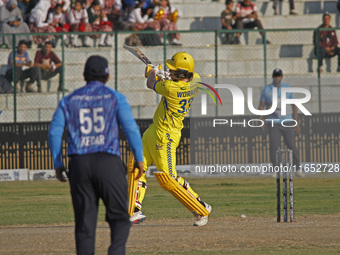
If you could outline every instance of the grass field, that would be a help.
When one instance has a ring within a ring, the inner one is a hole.
[[[202,228],[192,227],[193,217],[183,206],[168,193],[161,189],[155,179],[150,179],[146,197],[143,207],[143,211],[147,217],[145,224],[133,227],[127,244],[128,254],[270,254],[340,254],[340,233],[339,229],[340,219],[340,178],[295,178],[295,223],[276,223],[276,203],[275,180],[266,178],[222,178],[194,179],[187,178],[191,185],[200,195],[202,199],[212,205],[213,209],[208,225]],[[0,254],[74,254],[73,221],[73,214],[68,184],[55,181],[34,181],[30,182],[0,182],[0,239],[7,242],[0,245]],[[97,254],[104,254],[109,244],[109,230],[104,221],[104,208],[101,203],[97,236]],[[45,244],[43,249],[31,244],[40,241],[42,237]],[[55,233],[59,233],[57,240],[65,245],[55,246]],[[17,241],[18,236],[22,238],[22,242]],[[31,245],[24,244],[29,241]],[[242,218],[243,213],[246,217]]]

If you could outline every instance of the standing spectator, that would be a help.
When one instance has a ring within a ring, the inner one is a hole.
[[[92,30],[91,26],[89,23],[88,18],[88,14],[86,9],[82,7],[82,3],[78,0],[77,0],[74,7],[69,12],[68,17],[71,25],[70,26],[70,32],[91,32]],[[87,34],[86,36],[81,36],[82,44],[83,47],[91,47],[89,42],[90,38]],[[71,45],[74,47],[79,47],[78,42],[78,35],[71,35]]]
[[[49,13],[47,23],[55,28],[56,32],[61,32],[68,33],[69,31],[69,24],[67,24],[66,16],[65,13],[62,12],[62,6],[61,4],[57,4],[54,9],[54,11]],[[64,41],[68,40],[67,39],[67,35],[63,35]],[[66,45],[68,45],[68,44],[66,41]]]
[[[276,150],[280,147],[281,143],[281,135],[283,136],[286,146],[293,151],[293,164],[296,168],[298,170],[296,174],[301,177],[303,177],[303,175],[300,171],[299,167],[300,163],[299,158],[299,152],[295,144],[295,133],[298,134],[300,133],[300,127],[298,123],[298,115],[297,106],[293,104],[292,106],[292,110],[287,109],[287,114],[282,116],[281,112],[281,108],[279,105],[273,113],[267,116],[266,121],[268,121],[267,128],[269,133],[270,145],[270,159],[273,166],[277,165],[276,164]],[[273,88],[277,88],[277,96],[278,102],[281,98],[281,88],[286,88],[291,86],[281,82],[283,77],[283,73],[281,69],[275,68],[272,75],[274,82],[264,87],[262,91],[260,101],[259,110],[269,109],[272,105],[273,92]],[[297,124],[294,128],[294,122],[285,122],[285,127],[281,125],[282,121],[287,120],[292,120],[293,118]],[[289,93],[285,96],[290,99],[294,99],[293,93]],[[264,124],[261,128],[264,132],[265,129]],[[263,120],[263,116],[260,116],[260,119]]]
[[[44,21],[47,19],[47,15],[51,5],[50,1],[42,0],[33,8],[30,15],[29,20],[30,25],[29,26],[32,33],[55,33],[56,29],[47,22]],[[52,41],[54,37],[51,35],[40,35],[38,36],[33,36],[34,42],[39,45],[38,46],[40,49],[43,45],[46,40]]]
[[[62,12],[64,13],[68,13],[69,9],[70,11],[71,4],[71,0],[51,0],[52,2],[52,6],[53,10],[51,11],[54,11],[57,5],[61,5],[62,7]]]
[[[87,10],[88,14],[88,18],[89,22],[92,26],[92,31],[95,32],[112,32],[112,23],[107,21],[108,20],[105,13],[103,13],[101,8],[100,3],[98,0],[94,0],[91,5]],[[112,35],[104,33],[99,35],[95,35],[96,38],[100,37],[99,46],[100,47],[111,47],[112,45]]]
[[[102,199],[106,208],[106,220],[109,224],[111,231],[111,245],[108,251],[109,255],[124,255],[126,242],[129,234],[129,229],[131,225],[129,221],[126,170],[120,157],[119,125],[121,125],[136,159],[139,172],[137,179],[143,174],[143,154],[141,137],[139,129],[133,117],[131,109],[124,96],[105,85],[109,80],[108,62],[105,58],[98,56],[91,56],[86,62],[83,74],[87,85],[76,90],[68,96],[62,99],[53,117],[48,136],[49,144],[56,171],[56,178],[64,183],[66,180],[63,175],[65,168],[61,160],[62,148],[62,135],[66,126],[68,131],[69,181],[75,218],[75,226],[76,248],[78,255],[95,254],[95,238],[99,199]]]
[[[233,10],[234,3],[233,0],[227,0],[225,1],[226,9],[222,11],[221,16],[222,29],[224,29],[231,30],[235,28],[235,24],[236,16],[235,12]],[[238,37],[234,38],[234,33],[226,33],[225,32],[224,37],[222,33],[222,43],[225,44],[239,44]]]
[[[324,71],[323,70],[323,66],[322,68],[324,58],[331,58],[337,55],[338,57],[338,63],[337,72],[340,72],[340,49],[338,46],[338,41],[337,37],[336,32],[335,30],[329,30],[325,31],[319,31],[319,44],[318,46],[317,43],[317,34],[314,30],[313,40],[314,46],[314,52],[318,59],[318,67],[320,72]],[[331,24],[330,26],[330,21],[331,17],[329,13],[324,13],[322,17],[323,22],[318,28],[318,29],[323,28],[332,28]],[[319,45],[319,55],[317,49]]]
[[[257,8],[255,4],[251,2],[253,0],[243,0],[243,2],[238,3],[236,6],[236,29],[252,29],[256,27],[259,29],[263,29],[262,22],[258,19]],[[263,40],[264,35],[263,32],[260,32],[262,38],[263,44],[264,42],[264,38]],[[240,34],[236,35],[239,39]],[[270,43],[267,39],[266,43]]]
[[[42,50],[36,52],[35,60],[34,61],[34,65],[38,67],[37,69],[38,71],[38,81],[37,79],[38,92],[42,92],[41,84],[41,80],[48,80],[55,76],[59,73],[59,84],[58,91],[63,91],[62,82],[62,63],[55,53],[52,50],[52,43],[48,41],[46,41],[44,46]],[[33,89],[29,87],[25,89],[27,90],[31,90]],[[66,88],[65,91],[67,91]]]
[[[295,9],[294,0],[289,0],[289,7],[290,11],[289,14],[292,15],[297,15],[297,13],[293,10]],[[278,0],[273,0],[273,3],[274,15],[278,15],[277,7],[278,3]]]
[[[28,84],[27,87],[31,87],[34,82],[38,79],[37,67],[34,67],[32,62],[27,51],[27,43],[25,40],[21,40],[19,43],[17,51],[15,51],[15,59],[16,63],[15,70],[16,76],[14,84],[16,85],[19,81],[23,82],[25,79],[29,78]],[[10,83],[13,79],[13,75],[14,55],[13,50],[9,55],[8,60],[8,64],[6,74],[6,78]],[[30,90],[25,92],[34,92]],[[22,93],[22,89],[21,87],[21,91]]]
[[[177,28],[177,24],[176,24],[178,17],[180,17],[181,16],[178,10],[174,7],[170,6],[170,4],[169,0],[160,0],[160,4],[156,6],[153,10],[153,15],[155,20],[159,20],[161,26],[161,30],[164,31],[174,31],[178,30]],[[168,34],[168,37],[170,44],[175,45],[182,45],[179,41],[180,37],[180,33],[170,33],[172,34]],[[160,38],[163,40],[163,37]]]
[[[17,6],[17,0],[9,0],[7,3],[0,7],[0,34],[6,34],[27,33],[31,33],[28,26],[24,21],[23,23],[23,18],[19,9]],[[4,36],[0,39],[1,41],[1,47],[4,48],[12,47],[12,36]],[[19,42],[21,40],[26,40],[30,49],[32,42],[32,36],[28,35],[21,35],[16,37],[16,42]]]

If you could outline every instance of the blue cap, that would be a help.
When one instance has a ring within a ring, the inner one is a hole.
[[[90,75],[96,77],[104,77],[108,75],[109,74],[109,70],[108,63],[107,59],[98,55],[93,55],[95,56],[91,56],[87,59],[84,70],[84,75]]]

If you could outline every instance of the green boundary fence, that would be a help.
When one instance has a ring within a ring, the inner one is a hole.
[[[197,162],[197,155],[190,155],[190,143],[196,144],[199,143],[200,147],[199,153],[201,162],[205,164],[215,164],[218,156],[219,160],[218,163],[224,162],[227,164],[269,163],[269,137],[267,132],[262,132],[260,128],[230,128],[226,128],[225,135],[221,138],[215,133],[211,133],[209,139],[205,139],[205,141],[195,140],[190,136],[190,128],[195,128],[195,132],[200,132],[205,128],[207,123],[212,121],[212,117],[206,118],[185,119],[180,143],[177,149],[176,165],[189,165],[191,159]],[[48,145],[47,136],[49,126],[49,122],[38,122],[36,123],[22,123],[0,124],[0,169],[16,169],[20,168],[37,169],[53,169],[53,164]],[[301,132],[296,138],[296,143],[299,150],[301,162],[328,163],[340,163],[340,131],[339,127],[340,119],[340,113],[329,113],[325,114],[316,114],[312,116],[299,115],[301,128]],[[120,135],[121,158],[126,163],[130,153],[130,148],[124,134],[120,129]],[[62,158],[66,166],[68,162],[67,153],[67,136],[65,131],[62,144]],[[142,134],[147,129],[152,122],[151,118],[144,120],[136,120]],[[226,140],[225,142],[215,143],[217,138]],[[252,116],[245,116],[241,119],[249,120],[253,118]],[[196,127],[189,127],[193,121]]]

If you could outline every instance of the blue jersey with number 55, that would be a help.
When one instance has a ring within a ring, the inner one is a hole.
[[[61,138],[65,126],[67,126],[68,134],[68,155],[81,155],[99,152],[104,152],[120,156],[119,124],[121,124],[129,143],[136,158],[137,162],[143,161],[141,137],[139,129],[132,115],[131,109],[124,96],[118,92],[97,81],[91,81],[83,87],[76,90],[71,94],[61,100],[52,120],[49,132],[49,142],[56,169],[61,167]]]

